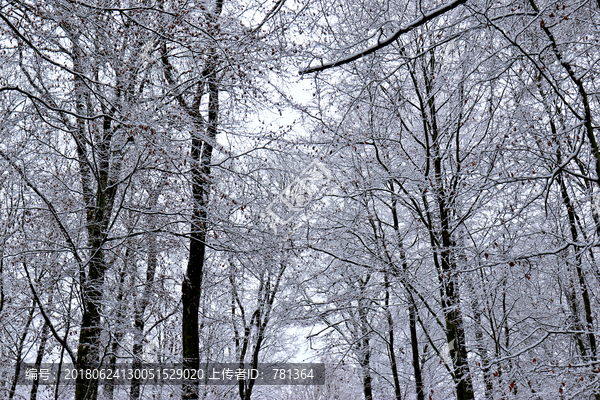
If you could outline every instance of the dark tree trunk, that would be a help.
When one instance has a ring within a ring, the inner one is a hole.
[[[109,364],[112,368],[116,368],[117,359],[122,340],[125,335],[123,328],[126,317],[126,305],[124,304],[125,290],[125,280],[126,276],[129,272],[129,261],[130,261],[132,251],[128,245],[125,255],[124,263],[119,273],[119,282],[118,293],[116,299],[117,306],[116,313],[116,331],[112,339],[111,348],[111,353],[109,359]],[[114,396],[114,383],[111,381],[107,381],[104,387],[104,395],[107,399],[112,400]]]
[[[457,266],[452,257],[452,252],[456,247],[452,236],[451,221],[454,204],[452,194],[446,192],[443,162],[439,141],[440,135],[437,123],[437,112],[433,82],[436,65],[434,50],[429,50],[429,58],[424,64],[422,69],[425,91],[421,92],[414,71],[409,71],[418,98],[421,111],[425,145],[427,156],[425,171],[424,175],[429,179],[433,186],[433,195],[438,214],[436,219],[429,205],[427,190],[423,189],[421,195],[424,206],[433,258],[439,276],[441,304],[445,319],[445,327],[447,343],[453,367],[452,375],[455,383],[458,400],[474,400],[474,391],[467,356],[466,340],[461,309]],[[439,228],[434,226],[434,218],[439,221]],[[458,144],[459,128],[455,138]],[[459,166],[454,174],[460,173]],[[458,160],[459,149],[456,150]]]
[[[263,343],[265,339],[265,333],[269,323],[274,302],[279,290],[280,284],[286,269],[286,265],[282,263],[276,277],[275,282],[272,282],[270,271],[266,270],[264,274],[261,276],[258,293],[258,304],[251,317],[249,323],[246,322],[244,308],[240,298],[239,298],[233,275],[230,275],[230,282],[232,286],[232,316],[236,314],[236,304],[240,311],[242,320],[244,324],[244,336],[240,337],[239,330],[234,323],[235,338],[235,342],[239,366],[243,370],[246,357],[251,346],[251,342],[252,331],[256,330],[256,336],[251,354],[251,368],[256,369],[258,365],[260,352],[263,348]],[[253,389],[256,382],[256,378],[250,378],[245,380],[240,380],[238,384],[238,392],[241,400],[251,400]]]
[[[394,323],[391,312],[389,309],[390,301],[390,296],[388,271],[386,270],[384,273],[385,295],[384,302],[388,327],[388,338],[387,342],[393,381],[394,383],[395,400],[401,400],[401,390],[398,373],[394,344]]]
[[[182,324],[183,362],[184,368],[199,369],[199,320],[198,316],[206,248],[207,218],[207,207],[210,189],[210,165],[212,157],[213,144],[216,138],[219,108],[219,89],[216,77],[216,57],[213,49],[213,56],[207,68],[209,103],[208,108],[208,121],[206,125],[206,136],[209,140],[202,140],[200,130],[194,133],[192,140],[192,147],[191,156],[195,166],[192,171],[193,214],[191,223],[190,250],[186,272],[182,284],[182,303],[183,307]],[[182,399],[198,399],[198,384],[193,384],[183,386]]]
[[[14,376],[9,392],[9,400],[13,399],[15,394],[18,378],[21,368],[21,364],[25,342],[33,318],[35,307],[35,302],[33,302],[31,306],[29,314],[22,334],[17,346],[16,353],[16,362]]]
[[[77,356],[77,368],[85,368],[85,366],[93,366],[99,362],[100,352],[99,348],[101,332],[101,314],[102,286],[104,279],[104,275],[106,268],[101,258],[102,251],[98,247],[96,253],[95,260],[90,261],[89,273],[84,286],[83,297],[84,295],[83,311]],[[75,400],[96,400],[98,392],[98,383],[97,379],[87,379],[84,374],[78,374],[76,382]]]
[[[82,290],[82,316],[77,354],[77,365],[80,369],[85,366],[98,364],[100,360],[100,351],[101,321],[104,278],[108,267],[105,258],[103,246],[112,212],[121,166],[119,157],[111,160],[111,142],[117,127],[113,126],[113,115],[117,111],[114,106],[104,118],[97,142],[89,144],[85,133],[88,127],[85,118],[77,118],[77,126],[74,130],[73,137],[76,142],[82,188],[82,196],[85,204],[88,241],[90,256],[87,273],[84,264],[80,265],[79,277]],[[77,73],[74,77],[74,91],[76,111],[80,115],[86,115],[89,111],[86,105],[89,101],[89,89],[81,77],[85,71],[83,62],[84,52],[80,49],[78,35],[69,33],[73,48],[72,53],[73,68]],[[98,395],[98,379],[87,379],[84,374],[79,374],[76,381],[75,400],[96,400]],[[95,184],[90,169],[90,160],[96,161]],[[65,28],[68,33],[71,29],[65,24]]]
[[[40,341],[37,352],[35,364],[39,365],[42,363],[47,341],[49,337],[49,325],[47,321],[44,321],[42,328],[40,337]],[[39,380],[37,379],[33,382],[30,394],[30,400],[37,400],[37,395],[39,384]]]
[[[413,294],[409,285],[405,284],[405,288],[410,303],[408,308],[409,316],[409,325],[411,342],[412,360],[413,369],[415,380],[417,400],[424,400],[423,382],[422,375],[419,353],[417,327],[417,309],[415,300]],[[404,248],[404,244],[401,236],[397,208],[397,200],[393,194],[391,211],[393,219],[393,225],[396,236],[397,244],[400,252],[403,274],[403,279],[406,279],[409,271]],[[393,182],[390,182],[390,191],[395,194]]]
[[[147,267],[146,276],[142,291],[138,296],[135,307],[134,322],[134,342],[132,351],[133,353],[133,368],[140,368],[142,363],[144,332],[145,323],[144,316],[146,308],[148,304],[151,288],[154,282],[158,262],[157,258],[156,233],[150,233],[148,237],[147,252]],[[130,400],[137,400],[140,396],[140,380],[134,377],[131,381]],[[149,202],[149,209],[155,209],[161,189],[155,189]],[[148,229],[152,231],[156,226],[154,217],[150,215],[148,223]],[[159,188],[163,185],[163,182],[159,182]]]

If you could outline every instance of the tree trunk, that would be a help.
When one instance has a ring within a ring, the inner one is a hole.
[[[433,194],[438,212],[439,229],[434,224],[434,216],[429,206],[427,189],[422,190],[421,195],[425,211],[426,220],[434,263],[437,270],[440,283],[440,297],[445,320],[446,339],[453,367],[452,376],[455,383],[458,400],[469,400],[474,399],[474,392],[467,357],[466,339],[461,309],[457,267],[452,258],[452,252],[455,246],[451,233],[450,220],[451,216],[452,200],[446,192],[443,174],[443,161],[440,149],[439,136],[433,79],[436,63],[433,50],[429,50],[429,61],[423,67],[423,74],[425,93],[421,93],[414,70],[409,71],[420,105],[427,157],[424,175],[429,179],[433,186]],[[458,135],[455,140],[458,144]]]
[[[117,298],[116,322],[117,330],[112,338],[111,349],[111,353],[109,359],[109,364],[112,368],[116,368],[116,364],[117,358],[123,337],[125,336],[125,332],[123,330],[123,323],[125,322],[126,314],[126,306],[124,303],[124,294],[125,280],[126,276],[129,272],[129,263],[131,256],[131,251],[128,245],[125,254],[124,264],[119,272],[119,284]],[[114,382],[109,380],[104,387],[104,395],[107,399],[112,400],[114,396]]]
[[[484,341],[484,335],[482,327],[482,312],[480,308],[479,301],[473,285],[469,282],[469,288],[472,294],[472,299],[473,318],[475,322],[475,326],[474,327],[476,343],[481,361],[481,368],[483,376],[485,388],[484,397],[487,400],[491,400],[493,397],[493,386],[492,375],[490,369],[490,360],[489,353]]]
[[[80,268],[80,283],[82,290],[82,317],[77,355],[77,368],[83,368],[87,365],[91,366],[100,363],[101,314],[104,278],[108,266],[106,262],[103,248],[105,236],[111,216],[120,170],[120,160],[111,160],[111,141],[116,128],[112,124],[112,116],[108,115],[103,118],[100,137],[97,143],[91,144],[94,157],[90,157],[85,133],[87,124],[83,118],[77,118],[77,127],[74,133],[78,156],[83,199],[85,203],[87,228],[90,257],[87,275],[83,263]],[[83,116],[87,114],[86,105],[89,95],[87,86],[81,77],[85,71],[82,59],[84,55],[79,46],[77,35],[71,35],[73,68],[77,73],[74,77],[74,92],[77,113]],[[98,395],[98,379],[87,379],[84,374],[79,374],[76,381],[75,400],[96,400]],[[96,177],[95,190],[92,190],[92,180],[89,167],[90,158],[97,160],[95,175]],[[117,109],[113,109],[110,114],[114,114]]]
[[[47,341],[49,337],[49,325],[47,321],[44,321],[41,332],[40,337],[40,341],[37,352],[35,364],[39,365],[42,363]],[[30,394],[30,400],[37,400],[37,395],[39,384],[39,380],[37,379],[33,382]],[[51,300],[48,302],[51,303]]]
[[[35,308],[35,302],[32,302],[29,314],[22,334],[17,346],[16,353],[16,362],[14,376],[9,392],[9,400],[13,399],[15,394],[18,378],[19,377],[23,353],[26,337],[29,332],[29,328],[33,319],[34,312]]]
[[[385,294],[384,305],[388,327],[388,337],[387,344],[394,385],[394,391],[396,400],[401,400],[401,389],[398,374],[397,364],[394,345],[394,324],[391,312],[389,309],[390,297],[390,293],[388,272],[387,269],[384,273]]]
[[[133,362],[133,368],[140,368],[143,361],[143,346],[145,321],[144,316],[149,299],[151,288],[154,282],[158,262],[157,258],[156,233],[149,233],[147,241],[147,268],[145,282],[141,293],[135,305],[134,326],[134,342],[132,351],[134,359]],[[140,380],[134,377],[131,381],[130,400],[137,400],[140,396]],[[164,184],[162,179],[158,184],[158,188],[154,190],[149,201],[149,207],[152,211],[156,207],[160,193],[160,189]],[[150,215],[148,219],[148,228],[151,232],[156,226],[154,216]]]
[[[199,369],[199,319],[198,315],[205,258],[207,225],[207,208],[210,191],[210,166],[214,141],[216,140],[219,108],[219,89],[216,77],[216,57],[213,49],[213,56],[207,69],[209,102],[208,109],[208,121],[206,127],[206,135],[209,140],[202,140],[200,129],[193,133],[191,157],[195,165],[192,169],[193,212],[191,223],[190,248],[188,263],[182,285],[182,303],[183,307],[182,324],[183,358],[184,368]],[[182,399],[198,399],[198,384],[184,385]]]
[[[419,347],[417,329],[417,310],[415,300],[410,288],[405,282],[405,288],[409,303],[408,311],[409,313],[409,324],[413,369],[415,380],[417,400],[425,400],[422,375],[419,353]],[[408,273],[408,265],[404,248],[404,244],[400,232],[397,204],[393,182],[390,182],[390,189],[393,196],[391,204],[391,209],[393,220],[393,225],[400,254],[402,266],[403,279],[407,279]]]

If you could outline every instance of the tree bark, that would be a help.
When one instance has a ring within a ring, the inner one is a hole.
[[[452,237],[450,222],[451,218],[452,200],[446,192],[443,175],[443,159],[440,151],[439,134],[433,80],[436,63],[434,51],[429,50],[429,61],[425,61],[422,69],[425,91],[425,97],[420,92],[414,72],[410,72],[419,101],[422,114],[422,119],[427,155],[427,163],[425,175],[430,179],[433,185],[434,198],[436,205],[440,227],[435,229],[433,222],[433,214],[429,208],[426,191],[422,192],[422,196],[426,211],[430,242],[433,252],[433,259],[439,275],[441,304],[445,319],[446,338],[450,356],[453,366],[453,378],[455,382],[458,400],[469,400],[474,399],[474,391],[467,356],[466,339],[461,308],[457,266],[452,257],[452,252],[455,248],[455,243]],[[431,177],[431,165],[434,169]]]
[[[384,305],[388,327],[388,337],[387,344],[394,385],[394,392],[396,400],[401,400],[401,389],[398,374],[397,362],[395,354],[394,341],[394,323],[392,315],[389,309],[390,303],[390,287],[388,273],[387,269],[384,273],[384,278],[385,292]],[[412,330],[411,335],[412,337]]]
[[[82,118],[77,118],[77,126],[73,135],[76,143],[80,170],[83,198],[85,203],[88,241],[90,256],[87,273],[83,263],[80,267],[80,283],[82,290],[82,317],[77,355],[77,368],[99,363],[100,359],[101,314],[104,278],[108,267],[105,258],[103,246],[112,212],[120,169],[120,160],[111,159],[111,143],[115,130],[111,116],[104,117],[97,143],[92,143],[92,151],[97,162],[95,173],[96,177],[95,190],[92,189],[89,152],[86,142],[86,121]],[[87,86],[82,77],[85,71],[83,60],[84,55],[79,46],[77,35],[71,35],[73,68],[77,73],[74,77],[74,92],[77,115],[86,116],[86,103],[89,103],[89,95]],[[75,400],[96,400],[98,393],[98,379],[87,379],[82,373],[76,379]],[[112,108],[111,114],[116,113],[116,108]]]
[[[9,400],[13,400],[15,393],[18,379],[20,372],[24,346],[27,335],[29,332],[29,328],[33,319],[35,308],[35,302],[33,302],[30,309],[23,332],[18,343],[16,351],[16,362],[14,376],[9,392]]]
[[[116,311],[116,324],[117,328],[111,343],[111,353],[109,359],[109,364],[112,368],[116,368],[116,363],[122,340],[125,334],[123,327],[126,317],[126,305],[124,304],[125,290],[124,291],[126,275],[129,273],[129,262],[131,258],[131,252],[130,247],[126,247],[124,263],[118,274],[119,278],[118,291],[116,299],[117,300]],[[104,395],[107,399],[112,400],[114,396],[114,383],[111,381],[107,381],[103,389]]]
[[[208,119],[205,125],[202,121],[197,109],[189,109],[196,122],[196,129],[192,136],[191,157],[194,164],[192,171],[193,212],[191,219],[190,249],[188,263],[182,285],[182,303],[183,307],[182,324],[182,347],[184,368],[199,369],[199,319],[198,315],[205,258],[207,229],[207,206],[209,201],[211,164],[213,145],[216,139],[219,113],[219,84],[217,78],[217,57],[215,49],[211,48],[207,66],[203,74],[207,78],[208,94]],[[184,384],[182,399],[198,399],[198,383]],[[217,1],[217,15],[221,13],[222,2]],[[203,139],[204,134],[208,140]]]
[[[44,321],[41,332],[40,336],[40,340],[37,352],[35,364],[39,365],[42,363],[47,341],[49,337],[49,325],[47,321]],[[39,380],[35,379],[32,386],[30,393],[30,400],[37,400],[37,395],[39,384]]]
[[[143,343],[145,335],[144,331],[145,323],[144,315],[148,304],[151,288],[154,283],[158,260],[156,237],[156,233],[149,233],[147,240],[147,267],[145,280],[142,291],[139,295],[135,305],[134,320],[134,342],[132,350],[133,356],[133,368],[140,368],[143,361]],[[164,181],[161,179],[152,194],[149,200],[148,206],[150,210],[155,209]],[[140,396],[140,380],[134,377],[131,381],[130,400],[137,400]],[[153,231],[156,227],[155,217],[150,213],[147,224],[149,230]]]
[[[405,284],[405,288],[409,303],[408,309],[409,315],[409,324],[413,369],[415,380],[417,400],[425,400],[422,374],[419,353],[419,343],[416,325],[417,325],[417,310],[414,297],[409,286]],[[408,265],[404,248],[404,244],[400,232],[397,204],[393,182],[390,182],[390,188],[392,195],[391,209],[393,221],[393,227],[395,232],[397,244],[400,254],[402,266],[403,280],[408,278]]]

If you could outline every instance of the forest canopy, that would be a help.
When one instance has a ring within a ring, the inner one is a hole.
[[[332,400],[337,399],[600,399],[600,146],[600,0],[362,0],[356,1],[240,0],[0,0],[0,397],[8,399],[143,399],[147,398]],[[263,386],[251,373],[230,385],[213,385],[201,380],[151,386],[135,375],[118,384],[88,373],[46,384],[39,378],[23,385],[26,365],[60,368],[173,365],[196,371],[213,362],[253,369],[271,363],[324,365],[324,384]]]

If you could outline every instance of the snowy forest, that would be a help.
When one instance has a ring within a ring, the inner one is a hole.
[[[600,399],[600,0],[0,0],[0,399],[156,399],[291,400]],[[252,379],[219,386],[195,382],[150,387],[136,378],[119,386],[85,374],[77,375],[75,384],[20,383],[23,363],[63,365],[180,364],[193,370],[206,363],[324,363],[324,385],[255,385]]]

